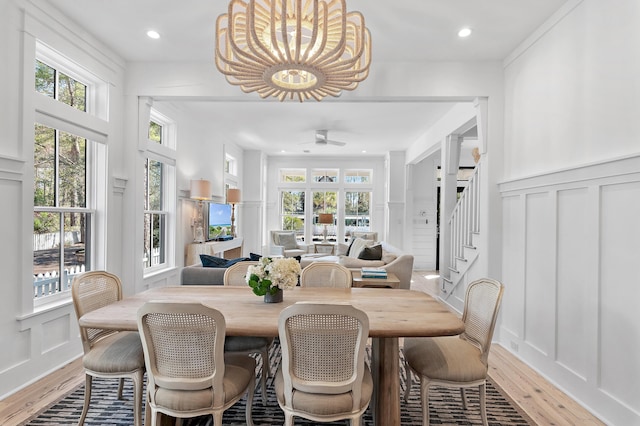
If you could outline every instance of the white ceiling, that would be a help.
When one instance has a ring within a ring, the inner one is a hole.
[[[391,149],[401,150],[407,147],[434,122],[454,105],[447,102],[351,102],[327,98],[319,103],[315,101],[282,103],[260,100],[257,94],[252,93],[242,102],[217,102],[203,101],[182,103],[181,107],[206,118],[224,137],[247,149],[261,149],[271,155],[301,154],[308,149],[311,155],[361,155],[363,149],[369,155],[379,155]],[[503,59],[542,23],[564,4],[567,0],[347,0],[347,10],[361,11],[372,36],[372,69],[377,61],[478,61]],[[213,63],[215,22],[217,16],[227,11],[227,0],[45,0],[128,61],[180,61]],[[345,147],[300,145],[304,142],[313,142],[316,129],[329,129],[329,139],[347,142]],[[457,37],[458,30],[466,26],[473,29],[472,35],[464,40]],[[162,34],[160,40],[151,40],[145,34],[151,28]]]

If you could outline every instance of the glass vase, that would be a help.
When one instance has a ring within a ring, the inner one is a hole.
[[[283,302],[283,290],[279,288],[278,288],[275,294],[267,293],[264,296],[264,303],[278,303]]]

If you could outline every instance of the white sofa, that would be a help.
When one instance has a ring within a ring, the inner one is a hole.
[[[365,260],[352,257],[346,255],[349,245],[338,242],[336,255],[329,256],[320,254],[311,254],[303,255],[300,263],[303,268],[315,261],[336,262],[350,269],[357,270],[363,267],[380,267],[396,275],[400,282],[399,288],[406,289],[410,289],[410,285],[413,268],[414,257],[410,254],[402,252],[401,250],[383,241],[379,243],[382,247],[383,255],[381,260]]]

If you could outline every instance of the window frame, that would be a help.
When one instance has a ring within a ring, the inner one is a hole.
[[[282,192],[305,192],[305,209],[302,216],[304,221],[302,234],[297,231],[296,235],[298,240],[312,243],[317,236],[315,232],[317,226],[317,215],[313,207],[314,194],[320,192],[325,193],[330,192],[336,194],[336,204],[335,211],[328,211],[334,214],[335,223],[329,229],[335,236],[335,240],[339,242],[348,240],[346,221],[345,198],[347,192],[369,193],[368,231],[372,229],[373,211],[372,201],[375,195],[374,172],[371,168],[354,169],[347,167],[329,167],[315,166],[311,168],[294,168],[285,166],[277,169],[278,183],[277,191],[278,197],[278,223],[279,229],[284,229],[282,198]],[[352,182],[346,183],[343,177],[348,171],[365,170],[369,173],[370,181],[365,183],[359,182]],[[316,182],[312,177],[319,171],[330,171],[336,171],[336,182]],[[284,181],[284,177],[291,171],[295,171],[297,177],[304,170],[304,180],[297,182]]]
[[[54,154],[57,158],[61,131],[85,139],[85,207],[60,207],[57,202],[58,192],[53,206],[37,206],[34,199],[35,183],[35,173],[31,174],[32,213],[49,212],[60,215],[60,240],[65,241],[64,214],[85,213],[85,270],[91,270],[102,267],[105,263],[104,255],[106,251],[104,244],[106,232],[106,222],[99,213],[106,208],[106,150],[103,144],[106,140],[104,129],[108,126],[103,119],[108,108],[108,83],[99,78],[82,65],[76,63],[36,39],[31,71],[33,76],[30,87],[25,87],[25,93],[33,99],[33,120],[31,138],[32,167],[35,167],[35,125],[39,124],[54,130],[54,137],[56,146]],[[36,61],[40,61],[55,70],[56,86],[61,73],[85,85],[85,110],[78,109],[58,99],[58,88],[55,89],[53,98],[36,90],[35,81]],[[59,291],[43,297],[35,297],[35,287],[34,260],[32,260],[31,269],[32,277],[29,292],[33,311],[39,311],[48,307],[71,299],[70,282],[66,285],[59,281]],[[64,279],[64,242],[60,248],[58,260],[58,280]],[[31,245],[32,259],[36,259],[33,245]],[[59,184],[57,170],[55,188]],[[36,235],[32,227],[31,236]]]
[[[162,175],[160,188],[161,194],[161,205],[159,209],[147,208],[148,204],[145,198],[149,195],[147,188],[143,188],[142,231],[142,272],[144,278],[175,267],[176,219],[176,213],[175,209],[177,196],[175,189],[176,183],[176,174],[177,142],[176,138],[177,132],[175,121],[152,107],[149,112],[149,119],[147,125],[147,134],[143,165],[143,171],[147,170],[147,165],[151,161],[157,162],[161,165]],[[161,217],[160,236],[160,256],[161,262],[147,266],[147,256],[152,256],[152,253],[145,253],[147,236],[153,241],[153,232],[147,235],[146,230],[146,215],[156,215]],[[161,132],[160,143],[149,138],[149,129],[151,121],[161,126]],[[148,182],[146,176],[142,182]]]

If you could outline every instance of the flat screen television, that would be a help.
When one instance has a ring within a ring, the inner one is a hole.
[[[208,216],[208,239],[210,240],[223,235],[231,235],[231,205],[219,203],[209,203]]]

